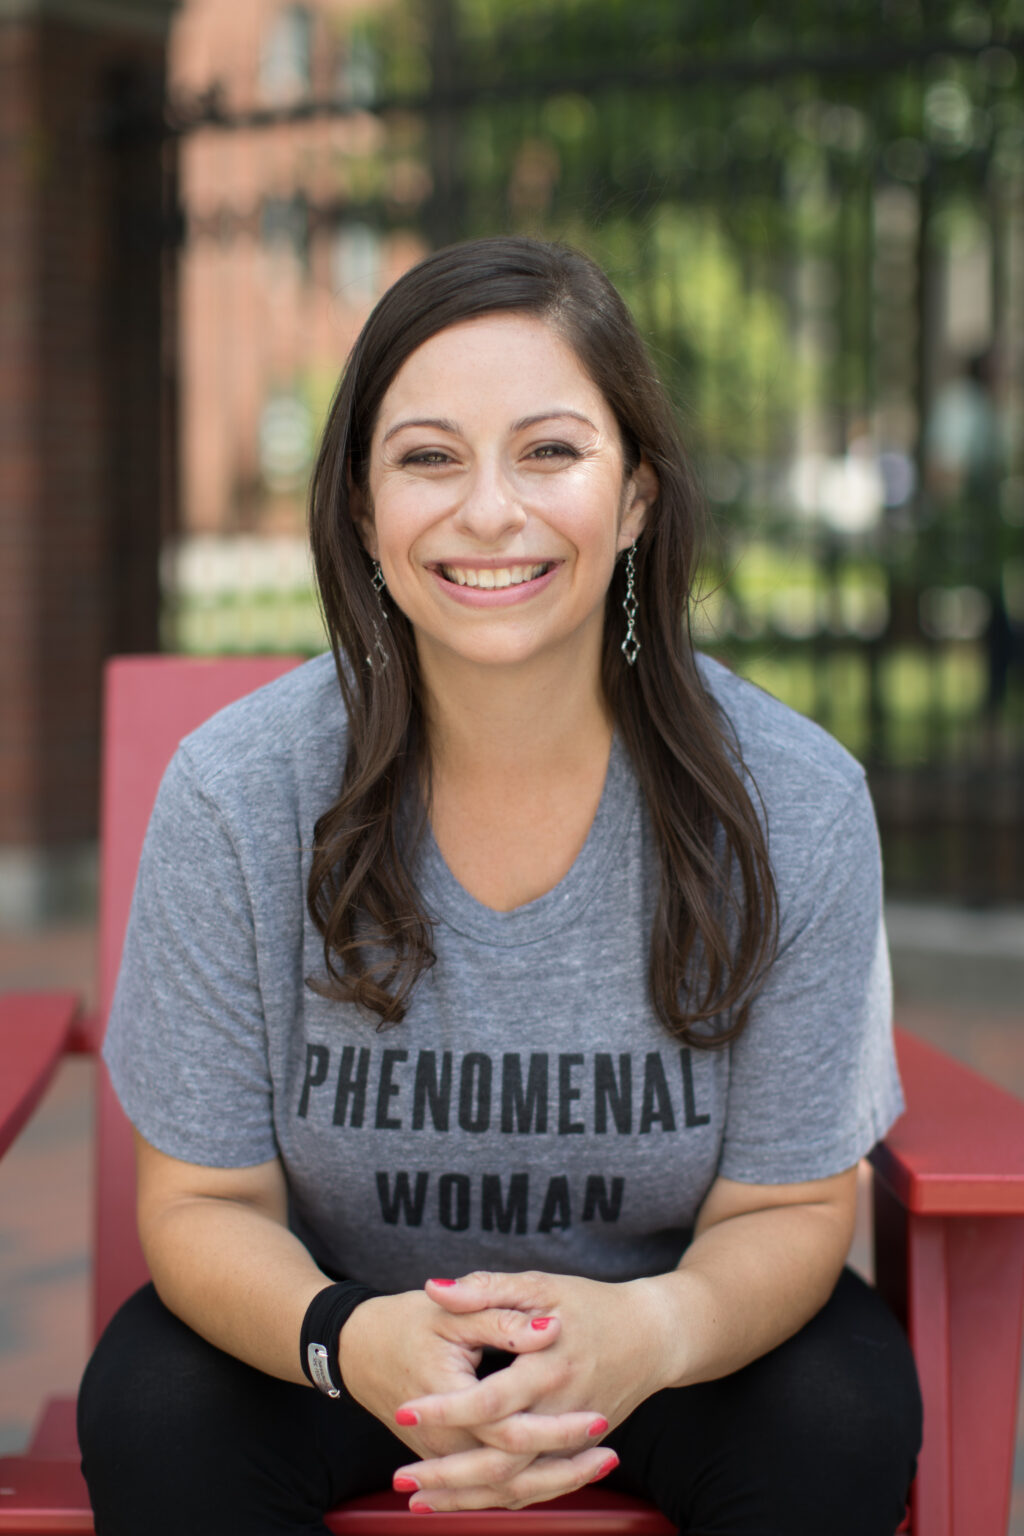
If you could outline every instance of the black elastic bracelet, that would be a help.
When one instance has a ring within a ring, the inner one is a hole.
[[[333,1398],[339,1397],[343,1388],[338,1361],[339,1338],[343,1326],[357,1306],[381,1293],[354,1281],[342,1281],[327,1286],[312,1299],[303,1318],[300,1342],[300,1358],[303,1371],[309,1381],[323,1393]]]

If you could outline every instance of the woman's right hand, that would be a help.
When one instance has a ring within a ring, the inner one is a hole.
[[[448,1314],[421,1290],[371,1298],[357,1306],[342,1328],[339,1350],[341,1374],[349,1393],[424,1460],[483,1447],[472,1429],[397,1423],[396,1413],[402,1403],[437,1392],[456,1392],[477,1386],[476,1370],[487,1345],[518,1355],[543,1350],[556,1341],[561,1327],[556,1318],[542,1319],[515,1309],[494,1308],[463,1315]],[[544,1451],[549,1451],[557,1444],[567,1448],[585,1445],[594,1413],[566,1413],[546,1427]],[[509,1470],[529,1464],[542,1449],[508,1456]],[[489,1464],[496,1452],[486,1447]]]

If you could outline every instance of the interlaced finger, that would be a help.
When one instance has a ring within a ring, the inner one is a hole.
[[[589,1412],[578,1412],[550,1415],[529,1412],[513,1414],[495,1423],[475,1426],[474,1433],[479,1441],[514,1454],[531,1453],[535,1456],[563,1451],[579,1451],[595,1444],[609,1430],[608,1420],[602,1415]]]
[[[573,1453],[594,1445],[609,1428],[608,1422],[603,1416],[590,1413],[568,1413],[563,1415],[518,1414],[494,1424],[478,1426],[474,1429],[475,1442],[509,1456],[529,1459],[560,1452]],[[400,1469],[417,1479],[421,1487],[432,1486],[435,1480],[445,1484],[451,1474],[452,1457],[446,1452],[425,1459],[413,1468]],[[445,1430],[434,1433],[461,1434],[467,1432]]]
[[[610,1473],[619,1464],[617,1455],[605,1447],[582,1452],[573,1457],[543,1457],[530,1460],[528,1464],[502,1478],[464,1485],[451,1483],[418,1491],[410,1497],[410,1508],[419,1511],[449,1511],[495,1507],[517,1509],[529,1504],[550,1499],[585,1486]]]
[[[469,1450],[415,1463],[400,1468],[394,1473],[393,1484],[399,1492],[409,1491],[413,1482],[419,1490],[429,1494],[436,1492],[454,1492],[475,1487],[506,1485],[536,1458],[530,1453],[515,1455],[490,1446],[478,1446]]]
[[[451,1342],[472,1348],[488,1346],[519,1354],[543,1351],[556,1341],[561,1331],[561,1321],[555,1316],[534,1316],[514,1308],[494,1307],[467,1314],[457,1315],[440,1313],[436,1325],[439,1334]]]
[[[534,1403],[563,1384],[566,1372],[565,1364],[543,1353],[517,1359],[508,1367],[493,1373],[476,1384],[454,1392],[432,1394],[409,1400],[399,1408],[397,1423],[470,1428],[493,1423],[532,1408]]]

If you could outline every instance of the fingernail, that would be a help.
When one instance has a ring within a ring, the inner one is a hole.
[[[451,1278],[441,1278],[431,1277],[429,1283],[442,1287],[450,1287],[456,1285],[456,1280]]]
[[[541,1331],[545,1330],[554,1319],[550,1316],[531,1319],[531,1326],[534,1330]]]
[[[619,1459],[617,1455],[613,1453],[602,1465],[591,1480],[591,1482],[599,1480],[607,1476],[619,1466]]]
[[[397,1492],[404,1493],[419,1492],[419,1485],[414,1479],[407,1476],[397,1475],[393,1477],[393,1489]]]
[[[592,1422],[587,1431],[588,1437],[595,1437],[603,1434],[609,1429],[609,1422],[603,1417],[599,1417]]]
[[[418,1416],[415,1411],[405,1408],[401,1408],[395,1412],[395,1422],[402,1426],[413,1426],[419,1423]]]
[[[421,1501],[410,1501],[409,1509],[413,1512],[418,1514],[435,1513],[433,1506]]]

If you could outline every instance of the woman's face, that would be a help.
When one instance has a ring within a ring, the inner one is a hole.
[[[636,538],[657,488],[654,473],[645,463],[626,477],[619,427],[604,397],[569,347],[547,323],[529,315],[503,312],[460,323],[433,336],[406,360],[383,399],[371,443],[368,505],[359,521],[366,547],[381,563],[390,596],[413,624],[422,659],[458,656],[485,665],[521,664],[559,647],[590,645],[599,656],[605,596],[617,554]]]

